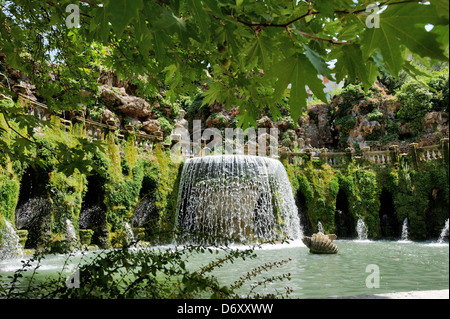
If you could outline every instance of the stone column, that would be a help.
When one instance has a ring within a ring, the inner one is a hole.
[[[448,170],[449,166],[449,138],[445,138],[441,140],[441,146],[442,156],[445,164]]]
[[[391,162],[391,164],[395,164],[394,165],[399,163],[399,146],[397,145],[391,145],[389,148],[390,152]]]
[[[418,143],[411,143],[409,147],[409,151],[413,165],[414,169],[417,170],[418,170],[419,166],[419,160],[417,152]]]
[[[326,153],[327,155],[328,149],[326,148],[321,148],[320,151],[320,156],[319,154],[321,161],[322,164],[328,163],[327,160]]]
[[[345,149],[346,155],[346,163],[347,165],[351,163],[352,163],[353,159],[353,157],[354,149],[350,147],[349,147]]]
[[[304,151],[306,159],[306,162],[312,162],[312,149],[308,148],[305,148]]]

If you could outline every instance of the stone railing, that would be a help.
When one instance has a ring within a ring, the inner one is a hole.
[[[47,121],[51,119],[51,116],[60,116],[61,126],[66,132],[71,132],[73,127],[77,123],[82,125],[82,129],[87,136],[92,140],[99,140],[104,139],[106,132],[114,132],[119,139],[121,140],[125,138],[126,134],[134,134],[136,141],[136,147],[137,147],[146,151],[152,151],[154,143],[161,143],[163,139],[163,134],[153,135],[136,132],[132,125],[126,125],[124,129],[119,129],[115,121],[107,121],[107,123],[101,123],[88,119],[82,111],[76,111],[72,114],[71,112],[64,113],[60,111],[58,112],[52,113],[45,104],[31,100],[23,94],[19,94],[20,103],[28,108],[29,114],[37,116],[40,121]],[[66,119],[67,116],[70,120]]]
[[[409,149],[408,153],[400,154],[398,145],[391,146],[389,150],[379,151],[371,151],[369,147],[365,147],[358,155],[352,148],[348,148],[343,152],[330,152],[324,148],[317,151],[309,148],[304,149],[300,152],[291,152],[284,148],[280,148],[278,154],[281,159],[287,159],[290,164],[298,166],[302,166],[309,161],[316,160],[336,168],[345,166],[354,161],[363,164],[371,164],[383,167],[396,164],[400,162],[401,158],[410,158],[412,164],[415,169],[419,168],[422,163],[433,161],[443,161],[448,167],[449,163],[449,138],[443,138],[440,144],[436,145],[419,147],[417,143],[411,143]],[[119,129],[114,121],[107,121],[106,124],[93,121],[87,118],[83,112],[78,112],[74,115],[69,114],[70,120],[65,119],[66,116],[61,111],[54,114],[48,109],[46,105],[30,99],[23,94],[19,94],[19,98],[23,105],[28,107],[28,113],[36,115],[42,121],[50,120],[51,116],[55,115],[59,116],[63,128],[67,131],[71,131],[75,123],[82,123],[82,126],[88,136],[93,140],[99,140],[104,138],[106,132],[114,132],[119,139],[123,139],[128,134],[134,134],[136,139],[136,147],[148,151],[152,151],[154,143],[162,143],[163,138],[162,134],[157,136],[135,132],[134,127],[126,124],[125,129]],[[205,143],[202,142],[198,156],[204,156]],[[246,148],[243,154],[247,154]]]
[[[399,154],[399,146],[395,145],[391,146],[389,150],[379,151],[371,151],[369,146],[365,148],[358,154],[351,148],[346,149],[345,152],[330,152],[326,149],[322,149],[315,151],[312,149],[305,149],[301,152],[290,152],[286,150],[281,150],[281,158],[286,160],[293,165],[302,166],[309,161],[317,160],[323,164],[325,163],[333,167],[343,167],[354,161],[361,164],[371,164],[383,167],[400,163],[402,158],[409,158],[412,164],[415,169],[419,168],[423,163],[434,161],[441,161],[449,166],[449,138],[444,138],[439,145],[418,147],[417,143],[410,144],[409,153]]]

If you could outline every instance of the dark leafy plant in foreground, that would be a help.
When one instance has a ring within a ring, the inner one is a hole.
[[[110,299],[124,298],[129,299],[171,299],[208,298],[221,299],[230,298],[234,299],[243,298],[281,298],[286,297],[291,293],[291,289],[287,287],[282,291],[274,291],[262,294],[260,288],[264,288],[268,283],[290,279],[290,274],[271,276],[261,278],[262,273],[267,273],[272,269],[286,264],[289,260],[270,262],[257,267],[237,278],[235,282],[227,284],[220,283],[218,278],[214,276],[213,271],[226,265],[237,261],[241,262],[255,257],[254,246],[247,249],[232,249],[226,246],[219,247],[193,244],[178,246],[135,248],[125,245],[121,249],[103,250],[88,256],[84,251],[76,269],[78,282],[67,285],[67,278],[73,271],[69,271],[68,266],[75,257],[74,253],[69,254],[66,259],[61,271],[56,276],[38,279],[38,274],[41,263],[45,262],[45,256],[36,256],[23,262],[22,268],[9,277],[9,282],[0,281],[0,298],[40,298],[45,299],[62,298],[85,299],[89,298]],[[202,254],[202,258],[208,261],[196,269],[189,265],[189,259],[197,254]]]

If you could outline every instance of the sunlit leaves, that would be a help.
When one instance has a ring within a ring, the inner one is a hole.
[[[290,91],[290,109],[292,117],[296,119],[299,117],[306,108],[306,102],[308,95],[306,86],[309,86],[312,91],[322,100],[326,101],[326,97],[324,91],[323,92],[324,87],[321,80],[317,78],[318,72],[308,58],[303,54],[295,54],[292,56],[274,65],[267,75],[276,78],[275,91],[274,95],[276,99],[281,99],[283,96],[289,84],[291,84]]]
[[[382,56],[387,68],[392,74],[397,75],[402,68],[405,61],[403,57],[404,46],[412,52],[421,56],[442,60],[446,59],[444,52],[442,43],[438,42],[438,35],[425,29],[425,24],[440,25],[448,25],[448,16],[446,18],[436,15],[436,8],[432,5],[413,4],[403,5],[405,6],[389,6],[385,11],[380,14],[380,28],[367,28],[364,34],[362,42],[363,59],[368,59],[376,51],[380,52]]]
[[[373,28],[365,24],[368,17],[367,6],[375,2],[367,0],[309,1],[195,0],[157,1],[94,0],[80,3],[81,19],[80,29],[70,31],[63,23],[66,14],[64,8],[68,0],[55,7],[51,1],[39,0],[34,1],[16,0],[9,7],[10,20],[2,11],[0,18],[9,22],[0,26],[2,49],[12,67],[24,69],[23,56],[29,56],[41,66],[38,84],[39,93],[60,108],[73,107],[79,103],[73,92],[78,90],[85,84],[95,92],[95,86],[85,79],[93,76],[83,71],[91,53],[85,50],[94,43],[106,44],[108,51],[95,63],[115,71],[120,76],[131,78],[145,78],[146,95],[165,86],[172,96],[193,91],[194,86],[204,87],[205,103],[219,102],[240,108],[241,123],[254,122],[250,118],[267,107],[276,118],[277,106],[286,96],[294,118],[306,107],[307,94],[305,88],[309,87],[317,97],[324,99],[323,86],[317,75],[332,79],[336,73],[336,80],[362,81],[367,89],[373,83],[380,67],[395,76],[403,69],[411,73],[416,71],[407,61],[410,54],[427,66],[429,58],[444,61],[448,60],[448,0],[414,1],[389,1],[376,16],[380,21],[380,26]],[[33,34],[46,37],[52,43],[45,48],[57,51],[59,60],[70,65],[70,72],[59,69],[60,81],[49,81],[50,68],[42,67],[51,60],[49,52],[42,52],[43,39],[37,41]],[[335,61],[335,70],[330,70],[330,61]]]

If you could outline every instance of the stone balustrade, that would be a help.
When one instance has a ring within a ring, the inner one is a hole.
[[[389,150],[377,151],[371,151],[369,147],[364,147],[358,155],[352,148],[348,148],[343,152],[330,152],[324,148],[317,151],[309,148],[305,148],[300,152],[293,152],[289,151],[285,148],[279,148],[278,154],[281,159],[286,159],[291,165],[302,166],[309,161],[319,161],[323,164],[325,163],[333,167],[344,167],[353,161],[360,163],[376,165],[382,167],[399,163],[402,158],[410,158],[412,164],[415,169],[419,168],[423,163],[434,161],[443,161],[448,167],[449,163],[449,138],[442,138],[440,145],[435,145],[419,147],[417,143],[410,143],[409,152],[405,154],[399,154],[399,147],[396,145],[391,146]],[[87,119],[83,111],[77,111],[73,117],[71,114],[71,120],[65,120],[61,111],[54,114],[61,117],[61,125],[67,131],[71,131],[74,124],[81,123],[84,130],[91,140],[99,140],[104,138],[106,132],[110,131],[114,131],[118,138],[122,139],[129,134],[135,134],[136,146],[137,147],[146,151],[152,151],[154,143],[161,143],[163,139],[163,134],[152,135],[140,133],[136,133],[131,125],[126,125],[125,129],[119,129],[114,121],[106,123],[100,123]],[[30,100],[24,94],[19,94],[20,102],[28,108],[29,113],[35,115],[42,121],[50,120],[52,113],[45,104]],[[199,156],[204,156],[209,153],[204,151],[206,147],[202,142],[200,152],[197,152]],[[244,155],[257,155],[255,154],[249,154],[248,147],[244,147]],[[269,153],[273,155],[276,153],[272,149]]]
[[[65,119],[61,111],[54,113],[51,112],[46,105],[39,102],[28,99],[25,95],[19,94],[20,101],[28,110],[29,114],[37,116],[40,121],[49,121],[52,116],[60,116],[61,128],[67,132],[71,132],[75,124],[81,124],[81,131],[88,136],[91,141],[104,139],[106,131],[107,132],[113,131],[120,140],[124,139],[127,134],[134,134],[136,141],[136,147],[144,150],[145,151],[152,151],[154,143],[161,143],[163,139],[163,135],[162,132],[156,132],[161,134],[155,135],[145,134],[135,131],[133,125],[126,125],[124,129],[120,129],[114,121],[107,121],[107,123],[101,123],[88,119],[83,111],[76,111],[69,116],[70,120]]]

